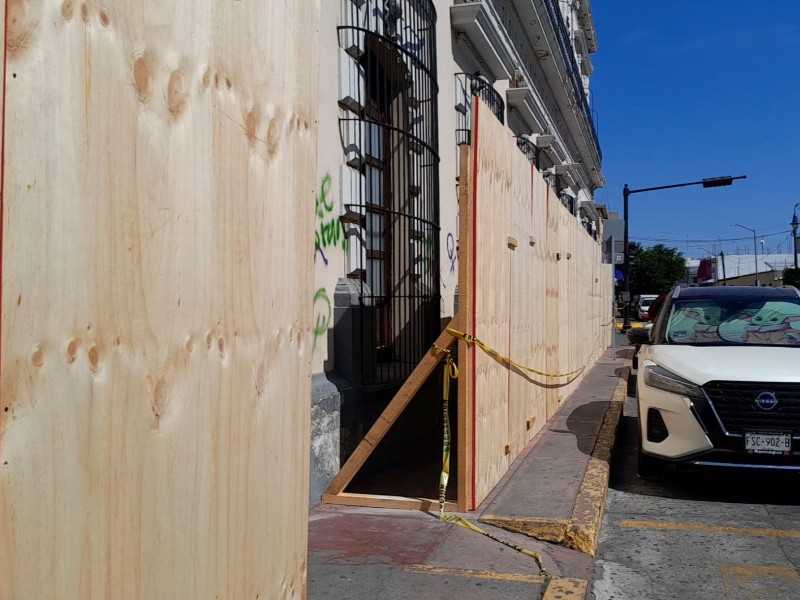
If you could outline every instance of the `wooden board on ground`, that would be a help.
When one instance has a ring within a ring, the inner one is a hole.
[[[289,2],[186,0],[130,2],[41,2],[10,0],[7,18],[5,107],[3,212],[0,491],[3,536],[0,542],[0,597],[26,599],[298,598],[305,595],[307,527],[312,280],[298,276],[287,286],[287,273],[312,273],[316,136],[318,3],[307,0]]]

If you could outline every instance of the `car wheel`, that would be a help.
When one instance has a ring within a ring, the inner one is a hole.
[[[641,478],[649,478],[656,477],[663,474],[665,465],[663,461],[642,452],[641,447],[638,452],[637,475]]]

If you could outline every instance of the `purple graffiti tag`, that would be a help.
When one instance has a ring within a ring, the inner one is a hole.
[[[456,247],[454,237],[452,233],[448,233],[446,242],[447,244],[447,251],[448,257],[450,261],[450,273],[454,274],[455,270],[455,266],[457,258]]]
[[[324,253],[321,247],[320,242],[319,232],[315,232],[315,253],[318,251],[323,260],[325,265],[327,266],[329,262]]]

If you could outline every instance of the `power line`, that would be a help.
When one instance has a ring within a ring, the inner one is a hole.
[[[684,244],[691,243],[699,243],[703,244],[712,243],[724,243],[740,241],[751,241],[753,236],[741,237],[722,237],[718,236],[714,238],[705,239],[669,238],[654,238],[634,236],[629,236],[632,241],[642,241],[664,243]],[[778,236],[791,236],[791,231],[788,230],[779,232],[757,236],[760,238],[766,238]]]

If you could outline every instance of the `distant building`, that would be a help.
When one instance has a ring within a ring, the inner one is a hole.
[[[720,254],[715,256],[702,259],[686,259],[687,267],[687,277],[686,284],[691,285],[740,285],[751,286],[756,285],[757,272],[760,285],[772,287],[782,285],[783,273],[785,269],[793,267],[794,256],[790,254],[767,254],[758,256],[757,270],[755,256],[751,254],[739,255]]]
[[[758,255],[757,264],[754,255],[730,255],[725,253],[723,257],[717,257],[716,262],[715,277],[718,285],[722,284],[724,278],[728,285],[756,285],[756,272],[761,286],[782,286],[783,270],[793,267],[794,259],[793,254],[772,254]]]

